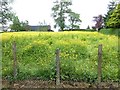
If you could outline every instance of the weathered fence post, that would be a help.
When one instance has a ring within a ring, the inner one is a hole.
[[[58,48],[56,51],[56,84],[57,86],[60,85],[60,50]]]
[[[14,79],[16,79],[17,73],[17,63],[16,50],[16,42],[14,40],[13,45],[13,73]]]
[[[101,43],[98,47],[98,85],[102,84],[101,83],[102,71],[102,45]]]

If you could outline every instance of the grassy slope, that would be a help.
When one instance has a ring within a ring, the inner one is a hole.
[[[64,80],[69,79],[76,80],[91,81],[95,81],[97,77],[97,56],[98,46],[99,44],[103,44],[103,63],[102,70],[103,68],[102,79],[105,80],[118,80],[118,76],[117,78],[118,72],[118,42],[117,44],[118,39],[117,36],[113,35],[106,35],[101,33],[95,32],[84,32],[80,31],[80,32],[75,31],[73,32],[61,32],[57,33],[53,32],[22,32],[6,33],[2,33],[2,65],[3,77],[7,77],[12,75],[12,59],[13,61],[12,53],[12,49],[11,49],[13,40],[14,41],[16,41],[17,45],[17,58],[19,66],[19,72],[18,79],[24,79],[34,77],[40,79],[52,79],[52,81],[55,77],[55,68],[54,70],[55,64],[55,52],[56,48],[60,48],[61,52],[60,56],[61,58],[61,78]]]

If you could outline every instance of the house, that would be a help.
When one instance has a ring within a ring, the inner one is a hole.
[[[50,31],[50,25],[40,25],[42,26],[36,25],[38,26],[29,26],[31,31]]]
[[[34,31],[38,31],[40,27],[41,26],[29,26],[30,30]]]

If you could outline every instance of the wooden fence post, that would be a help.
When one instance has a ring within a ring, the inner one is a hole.
[[[17,63],[16,50],[16,42],[14,40],[13,45],[13,73],[14,79],[16,79],[17,73]]]
[[[58,48],[56,51],[56,84],[57,86],[60,85],[60,50]]]
[[[101,43],[98,47],[98,85],[102,84],[101,83],[102,71],[102,45]]]

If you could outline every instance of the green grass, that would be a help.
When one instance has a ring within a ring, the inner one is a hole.
[[[70,32],[22,32],[6,33],[2,33],[2,76],[3,78],[12,77],[13,63],[12,45],[13,41],[16,41],[17,45],[17,57],[19,68],[19,72],[17,78],[18,79],[20,80],[33,78],[35,79],[50,80],[54,80],[55,78],[55,51],[58,47],[60,49],[61,75],[61,79],[64,80],[68,80],[83,81],[92,82],[97,80],[97,72],[98,52],[98,45],[101,44],[103,45],[103,55],[102,60],[103,58],[102,65],[102,80],[104,81],[109,80],[118,81],[118,45],[117,40],[118,42],[118,37],[115,35],[104,34],[96,32],[93,32],[74,31]]]

